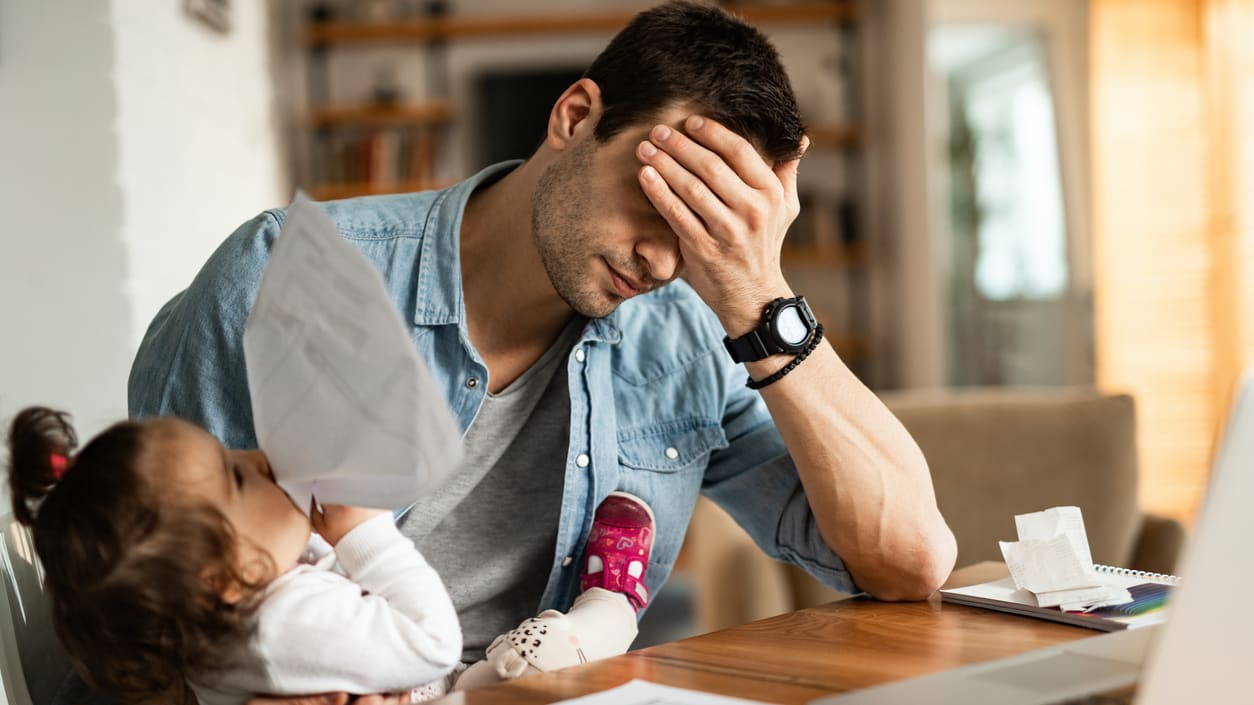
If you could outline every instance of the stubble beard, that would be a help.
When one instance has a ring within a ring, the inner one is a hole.
[[[546,168],[539,180],[532,201],[532,235],[544,269],[557,294],[576,312],[588,318],[602,318],[613,312],[619,303],[596,289],[589,281],[587,269],[593,259],[592,251],[596,240],[595,232],[587,226],[594,213],[591,194],[591,167],[595,146],[589,138],[571,147],[570,151]]]

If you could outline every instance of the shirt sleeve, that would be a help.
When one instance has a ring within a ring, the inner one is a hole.
[[[770,557],[798,565],[826,586],[844,592],[859,592],[843,562],[822,537],[796,468],[760,394],[745,387],[745,374],[741,365],[724,364],[725,401],[723,423],[729,446],[712,454],[703,483],[703,493],[727,511],[750,535],[758,546]]]
[[[331,574],[300,576],[265,599],[260,612],[257,642],[272,694],[302,694],[340,691],[359,694],[403,691],[440,679],[456,666],[462,654],[462,636],[453,603],[435,570],[396,528],[390,516],[385,514],[359,525],[339,542],[334,551],[350,580]]]
[[[243,329],[253,304],[270,251],[281,226],[281,211],[268,211],[243,224],[218,247],[187,289],[173,297],[157,314],[143,338],[133,364],[128,382],[128,406],[131,417],[176,416],[201,426],[231,448],[255,448],[256,444],[242,345]]]

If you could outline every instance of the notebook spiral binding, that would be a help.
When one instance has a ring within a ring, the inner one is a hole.
[[[1150,581],[1174,586],[1179,585],[1181,580],[1180,576],[1136,570],[1113,566],[1098,564],[1094,564],[1094,569],[1099,573],[1103,573],[1140,578]]]

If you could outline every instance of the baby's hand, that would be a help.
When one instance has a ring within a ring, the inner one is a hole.
[[[314,529],[329,543],[333,546],[337,545],[342,538],[355,527],[381,514],[386,513],[386,510],[353,506],[324,504],[320,511],[315,501],[311,507],[310,515]]]

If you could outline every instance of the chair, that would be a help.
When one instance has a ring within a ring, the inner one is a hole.
[[[52,701],[71,666],[54,634],[50,618],[50,606],[42,590],[43,574],[36,557],[32,538],[28,530],[17,522],[9,512],[0,514],[0,604],[0,694],[8,705],[46,705]]]
[[[1184,529],[1175,521],[1142,513],[1138,506],[1135,405],[1128,395],[1105,395],[1087,388],[1054,390],[1024,389],[889,393],[881,397],[911,433],[927,458],[940,508],[958,541],[958,567],[988,560],[1002,560],[997,540],[1015,540],[1014,515],[1060,505],[1076,505],[1082,508],[1094,562],[1167,573],[1172,570],[1184,540]],[[725,513],[704,499],[694,514],[684,552],[691,570],[698,629],[709,631],[841,598],[797,568],[769,560]]]

